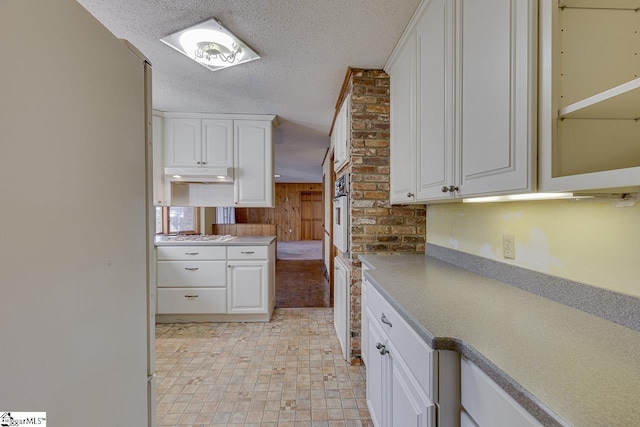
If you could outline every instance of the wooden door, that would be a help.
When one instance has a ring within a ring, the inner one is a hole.
[[[323,214],[322,195],[322,191],[309,191],[305,192],[301,192],[301,210],[301,240],[321,240],[323,236],[322,218]]]

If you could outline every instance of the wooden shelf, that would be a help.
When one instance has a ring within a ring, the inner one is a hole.
[[[640,77],[631,81],[564,107],[559,110],[558,118],[591,119],[635,119],[640,118]]]

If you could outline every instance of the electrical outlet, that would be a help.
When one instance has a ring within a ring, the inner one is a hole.
[[[515,240],[514,235],[510,234],[504,234],[503,237],[503,257],[509,259],[515,259]]]

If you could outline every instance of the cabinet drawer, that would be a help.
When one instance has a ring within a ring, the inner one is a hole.
[[[432,401],[437,402],[437,386],[436,353],[424,341],[400,316],[372,285],[368,284],[366,298],[366,303],[370,310],[373,317],[372,321],[377,322],[398,350],[423,390]]]
[[[503,426],[542,427],[540,423],[491,379],[474,364],[465,359],[461,359],[461,404],[478,427]]]
[[[157,249],[157,260],[226,260],[226,246],[159,246]]]
[[[157,261],[157,287],[226,287],[226,261]]]
[[[158,314],[226,314],[226,288],[164,288],[158,290]]]
[[[268,246],[228,246],[227,251],[227,255],[229,260],[256,259],[268,259]]]

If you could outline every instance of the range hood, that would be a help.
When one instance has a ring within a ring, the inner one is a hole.
[[[173,183],[228,183],[233,182],[233,168],[219,167],[201,168],[165,168],[165,175],[167,180]]]

